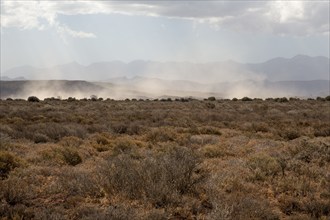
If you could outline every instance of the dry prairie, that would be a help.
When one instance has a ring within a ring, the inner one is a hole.
[[[278,99],[245,101],[219,100],[195,100],[189,99],[175,100],[128,100],[124,101],[104,100],[59,100],[50,99],[39,102],[30,102],[22,100],[0,100],[0,177],[0,215],[2,219],[329,219],[330,209],[330,102],[323,99],[315,100]]]

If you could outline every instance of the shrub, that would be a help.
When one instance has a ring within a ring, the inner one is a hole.
[[[210,101],[216,101],[216,98],[214,97],[208,97],[207,100]]]
[[[96,176],[94,172],[87,171],[78,169],[74,169],[70,167],[65,167],[62,172],[58,174],[58,178],[59,182],[58,183],[63,190],[61,191],[72,197],[77,196],[86,197],[99,198],[104,195],[103,194],[98,179],[94,177]]]
[[[215,108],[215,104],[211,103],[207,102],[209,103],[206,103],[206,107],[210,109],[214,109]]]
[[[268,155],[264,154],[253,155],[247,162],[247,165],[250,170],[253,171],[255,181],[256,180],[263,180],[267,177],[270,176],[274,177],[275,176],[282,171],[282,169],[280,165],[276,159]]]
[[[278,215],[269,207],[270,205],[268,201],[264,199],[260,198],[254,198],[250,196],[243,196],[245,197],[239,199],[233,206],[232,215],[231,214],[232,219],[255,219],[274,220],[278,220],[280,219]]]
[[[83,142],[80,138],[73,136],[66,136],[68,137],[64,137],[60,140],[59,144],[65,147],[79,147]]]
[[[320,166],[321,166],[330,162],[330,149],[328,145],[324,143],[320,142],[321,143],[313,142],[302,141],[298,143],[289,148],[289,153],[290,151],[291,156],[306,163],[309,163],[313,161],[317,161]]]
[[[319,219],[323,216],[329,216],[330,212],[330,202],[328,201],[326,202],[318,199],[312,198],[313,199],[308,199],[307,201],[303,203],[305,211],[309,214],[312,218]]]
[[[244,97],[240,100],[245,101],[252,101],[254,100],[248,97]]]
[[[144,196],[156,207],[163,207],[169,204],[174,204],[180,199],[180,195],[195,191],[195,186],[201,181],[203,177],[200,173],[196,174],[200,160],[192,151],[182,147],[178,148],[175,148],[158,156],[149,156],[143,160],[136,160],[126,155],[121,155],[115,158],[111,158],[104,167],[102,172],[107,178],[105,184],[105,190],[111,195],[119,193],[131,199],[136,199],[141,198]]]
[[[152,130],[147,134],[147,140],[152,142],[154,143],[159,142],[163,142],[174,141],[175,139],[177,134],[171,129],[169,128],[156,128]]]
[[[91,95],[90,98],[91,101],[97,101],[98,99],[99,98],[95,95]]]
[[[68,97],[67,101],[70,102],[76,101],[76,98],[74,97]]]
[[[275,101],[283,103],[284,102],[289,102],[289,99],[285,97],[280,97],[282,98],[276,98]]]
[[[135,142],[127,138],[119,138],[121,139],[117,139],[113,144],[113,153],[114,155],[125,154],[131,154],[131,156],[136,156],[137,144],[136,146]]]
[[[82,159],[77,151],[72,149],[66,148],[65,149],[61,151],[63,157],[65,162],[69,165],[74,166],[81,163],[82,161]]]
[[[113,132],[119,134],[125,134],[127,132],[128,128],[128,123],[120,122],[119,123],[113,124],[111,127]]]
[[[33,136],[33,139],[35,143],[45,143],[49,141],[49,140],[48,136],[43,134],[37,133],[36,132]]]
[[[0,178],[2,179],[7,178],[8,175],[11,170],[15,169],[15,168],[20,166],[20,161],[19,159],[8,152],[4,151],[0,151]]]
[[[316,100],[319,101],[326,101],[326,99],[322,97],[317,97]]]
[[[314,131],[314,136],[317,137],[325,137],[330,136],[330,127],[326,127],[324,128],[320,128]]]
[[[38,98],[35,96],[30,96],[29,98],[28,96],[28,101],[31,102],[39,102],[40,101],[39,98]]]
[[[325,99],[326,101],[330,101],[330,96],[326,96]]]
[[[280,136],[287,140],[293,140],[301,136],[301,133],[300,135],[299,131],[292,129],[291,129],[287,128],[289,129],[285,129],[281,131],[278,132],[280,132]]]
[[[286,215],[290,215],[294,213],[295,212],[302,212],[303,210],[303,208],[299,199],[290,196],[286,196],[279,199],[279,206],[282,212],[286,214]]]
[[[19,204],[25,203],[31,191],[31,188],[27,182],[23,179],[19,178],[15,176],[16,177],[11,177],[1,182],[0,183],[0,197],[5,199],[6,203],[12,206]]]
[[[269,131],[269,127],[268,124],[267,124],[263,122],[254,122],[256,123],[252,123],[252,127],[253,131],[258,132],[267,132]]]
[[[207,145],[203,147],[201,151],[204,156],[210,158],[215,158],[222,157],[230,155],[234,155],[224,147],[216,145]]]
[[[198,129],[199,133],[200,134],[204,134],[217,135],[221,135],[221,133],[217,128],[209,126],[205,126],[203,127],[202,127]]]
[[[61,124],[57,123],[49,123],[45,124],[39,124],[40,128],[43,128],[43,130],[42,132],[48,137],[56,141],[58,141],[62,138],[66,136],[70,136],[70,134],[69,129]]]

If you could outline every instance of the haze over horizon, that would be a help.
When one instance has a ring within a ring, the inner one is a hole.
[[[163,62],[173,61],[180,62],[204,63],[231,60],[243,63],[259,63],[278,57],[290,58],[298,54],[303,54],[314,57],[319,56],[329,57],[329,1],[187,1],[126,1],[122,2],[114,1],[14,1],[2,0],[1,5],[1,73],[18,66],[29,65],[36,67],[46,67],[69,63],[74,61],[85,66],[97,62],[117,60],[128,62],[136,60],[149,60]]]

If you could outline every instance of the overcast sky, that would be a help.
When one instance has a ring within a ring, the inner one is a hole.
[[[297,54],[304,54],[312,56],[329,56],[329,1],[174,1],[44,1],[17,1],[1,0],[1,72],[20,65],[30,65],[38,67],[49,66],[75,61],[81,64],[87,65],[94,62],[118,60],[128,62],[135,60],[208,62],[214,61],[233,60],[241,62],[260,62],[276,57],[291,57]]]

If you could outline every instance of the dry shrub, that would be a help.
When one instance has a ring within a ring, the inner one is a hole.
[[[113,132],[119,134],[123,134],[127,133],[128,127],[128,123],[120,122],[115,124],[114,125],[113,123],[111,127]]]
[[[36,132],[33,136],[33,141],[36,143],[47,143],[49,140],[48,136],[43,134],[37,133]]]
[[[55,165],[63,165],[65,164],[73,166],[80,164],[82,161],[82,159],[78,151],[69,147],[60,147],[54,146],[56,147],[51,147],[50,149],[46,149],[40,152],[41,159],[39,160],[43,163],[45,163]]]
[[[83,142],[80,138],[73,136],[69,136],[67,137],[63,137],[59,142],[60,145],[64,147],[72,147],[76,148],[80,146]]]
[[[248,196],[244,196],[236,201],[233,206],[233,211],[231,217],[233,219],[243,219],[241,220],[250,219],[255,219],[274,220],[278,220],[280,219],[278,215],[270,208],[270,205],[268,201],[264,199],[252,196],[246,195]]]
[[[282,212],[286,214],[287,215],[291,215],[294,213],[299,212],[303,212],[303,208],[301,203],[299,199],[291,196],[286,196],[279,199],[279,206]]]
[[[322,219],[327,216],[329,216],[330,212],[330,202],[318,199],[311,197],[303,198],[303,199],[291,196],[284,196],[279,199],[279,202],[281,211],[285,213],[287,215],[294,215],[298,213],[304,213],[308,214],[310,218],[317,219]]]
[[[210,144],[208,145],[213,145],[218,144],[219,140],[219,137],[214,135],[192,135],[190,138],[190,144],[195,144],[204,146],[205,145]]]
[[[322,200],[313,198],[309,198],[306,200],[304,200],[303,204],[305,212],[309,214],[312,218],[319,219],[322,217],[324,217],[324,219],[330,215],[330,202],[329,200],[327,201]]]
[[[291,155],[291,156],[298,160],[305,162],[305,163],[316,162],[320,165],[318,166],[324,166],[324,165],[329,163],[330,161],[330,147],[327,143],[320,141],[311,141],[304,139],[296,141],[288,150]]]
[[[17,138],[25,138],[33,141],[36,143],[44,143],[49,141],[50,140],[54,141],[58,141],[64,137],[69,136],[75,136],[80,138],[84,138],[86,135],[86,130],[80,125],[64,125],[60,123],[48,122],[50,123],[42,123],[26,125],[15,125],[15,133],[12,135]]]
[[[284,129],[279,131],[279,135],[286,140],[293,140],[300,137],[301,136],[300,132],[295,129],[289,128]]]
[[[57,123],[52,123],[48,124],[42,124],[38,125],[38,129],[43,131],[43,134],[47,136],[48,137],[53,140],[58,141],[62,138],[66,136],[70,136],[70,135],[67,128],[62,125],[61,125]]]
[[[314,131],[314,136],[317,137],[326,137],[330,136],[330,128],[328,127],[323,127],[325,128],[320,128]]]
[[[222,134],[217,127],[210,126],[206,126],[198,127],[194,126],[190,128],[189,131],[190,134],[203,135],[201,134],[210,135],[220,135]]]
[[[0,198],[2,198],[0,201],[0,217],[4,219],[32,219],[34,216],[34,212],[32,208],[30,208],[32,200],[35,196],[35,192],[34,187],[30,185],[28,181],[18,176],[10,176],[9,178],[0,182]]]
[[[33,196],[32,191],[28,183],[28,182],[21,178],[14,176],[13,177],[9,177],[9,178],[0,182],[0,192],[1,198],[3,198],[6,203],[10,206],[14,206],[18,204],[23,204],[28,205],[27,200]]]
[[[115,157],[115,155],[126,154],[132,156],[130,157],[134,157],[139,158],[138,151],[138,147],[135,141],[128,136],[126,136],[114,140],[112,143],[112,153]]]
[[[59,188],[63,194],[64,191],[68,197],[76,197],[74,196],[82,197],[99,198],[103,195],[98,177],[95,172],[69,167],[63,167],[58,177]]]
[[[288,195],[304,197],[312,194],[316,191],[315,190],[311,182],[311,180],[306,177],[296,177],[290,176],[282,178],[281,179],[281,180],[277,182],[276,186],[274,183],[274,191],[278,194],[284,194]]]
[[[206,108],[210,109],[214,109],[216,106],[214,103],[208,102],[206,103],[205,104]]]
[[[96,136],[96,143],[100,145],[106,145],[110,144],[110,141],[109,140],[106,136],[99,134]]]
[[[269,125],[267,123],[263,122],[254,122],[256,123],[252,123],[252,130],[255,132],[268,132],[269,130]]]
[[[131,199],[146,199],[152,203],[156,207],[162,207],[179,202],[181,195],[195,191],[196,184],[197,184],[201,181],[203,176],[198,171],[198,166],[200,162],[199,158],[189,149],[181,147],[182,148],[176,148],[157,156],[150,155],[143,160],[136,160],[126,155],[121,155],[115,158],[109,159],[106,166],[107,169],[102,172],[106,176],[105,189],[111,195],[119,193]]]
[[[239,194],[236,193],[232,194],[224,194],[219,196],[222,196],[212,203],[214,208],[211,211],[207,216],[207,219],[236,219],[240,220],[251,219],[259,219],[276,220],[280,219],[277,213],[273,211],[270,204],[267,200],[257,196],[253,194]]]
[[[104,133],[96,133],[98,134],[94,134],[89,138],[91,139],[90,144],[93,148],[95,148],[98,152],[102,152],[107,151],[112,148],[113,148],[113,142],[109,136],[108,134]]]
[[[277,175],[282,171],[281,165],[279,163],[275,158],[270,156],[266,154],[256,154],[249,158],[246,164],[249,169],[253,172],[253,175],[252,180],[261,180],[261,181],[265,180],[269,176],[273,177]]]
[[[80,164],[82,161],[82,159],[77,150],[72,149],[68,148],[65,148],[61,150],[61,153],[63,157],[64,162],[68,164],[69,165],[74,166]]]
[[[216,158],[228,156],[233,156],[234,154],[230,152],[227,148],[222,145],[205,145],[201,150],[201,152],[205,157],[210,158]]]
[[[0,151],[0,178],[3,179],[8,177],[9,172],[18,167],[22,164],[22,163],[21,159],[17,157],[6,151]]]
[[[122,134],[137,135],[141,134],[143,130],[143,127],[137,122],[128,121],[124,122],[121,122],[115,123],[111,125],[112,131],[117,134]]]
[[[149,141],[153,143],[162,142],[174,141],[176,139],[177,135],[175,131],[174,132],[174,128],[163,127],[161,128],[155,128],[150,131],[147,135],[147,140],[145,141]]]

